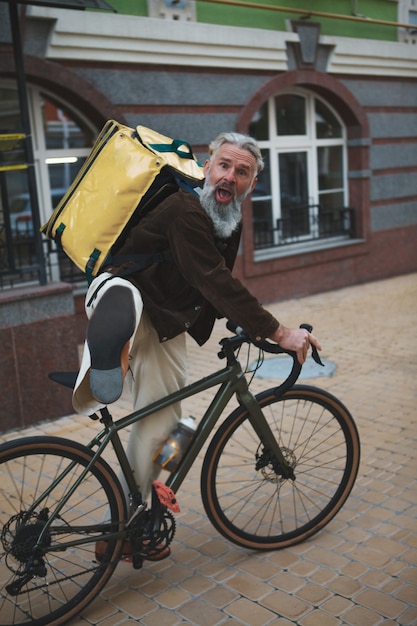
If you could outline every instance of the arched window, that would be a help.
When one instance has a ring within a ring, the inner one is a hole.
[[[301,89],[294,89],[290,92],[282,92],[269,99],[253,117],[249,133],[259,141],[265,163],[265,168],[252,195],[255,259],[263,259],[313,247],[319,247],[351,236],[352,218],[348,205],[346,134],[345,129],[339,117],[328,104],[316,95]]]
[[[91,150],[97,130],[77,113],[63,103],[54,95],[34,86],[29,86],[28,91],[29,112],[31,122],[32,140],[40,219],[41,224],[45,223],[53,210],[69,187]],[[33,212],[31,203],[26,170],[12,164],[1,175],[0,232],[4,232],[0,240],[0,270],[1,284],[5,286],[22,284],[34,278],[29,270],[35,254]],[[53,245],[45,241],[45,250],[49,280],[76,280],[82,276],[73,275],[74,269],[65,257],[58,254]],[[16,87],[12,82],[0,84],[0,92],[7,97],[7,116],[3,114],[1,118],[1,129],[7,132],[16,132],[20,126],[19,102]]]

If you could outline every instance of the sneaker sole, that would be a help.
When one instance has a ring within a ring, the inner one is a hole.
[[[121,362],[123,349],[135,330],[135,309],[133,295],[128,288],[121,286],[113,286],[102,297],[89,322],[87,333],[87,341],[91,355],[90,388],[95,399],[104,404],[110,404],[119,398],[123,390],[124,373]]]

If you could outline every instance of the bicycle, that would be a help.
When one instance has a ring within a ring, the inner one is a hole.
[[[357,428],[347,408],[334,395],[315,387],[295,384],[301,369],[294,354],[266,341],[254,344],[259,350],[259,365],[265,352],[291,354],[293,359],[290,374],[280,385],[255,395],[249,390],[248,371],[240,365],[240,347],[252,341],[242,332],[222,339],[219,357],[226,360],[225,367],[146,407],[114,421],[107,407],[91,417],[101,420],[102,430],[86,445],[64,438],[49,436],[27,437],[0,445],[0,626],[61,625],[82,611],[103,589],[121,558],[124,541],[131,541],[133,568],[140,568],[149,550],[163,550],[172,542],[175,532],[175,495],[232,397],[236,396],[239,404],[220,425],[208,444],[201,470],[201,495],[208,518],[219,533],[239,546],[255,550],[275,550],[295,545],[316,533],[331,521],[349,497],[359,468],[360,446]],[[155,482],[150,505],[144,501],[136,484],[119,435],[121,430],[156,411],[213,387],[217,389],[178,468],[169,474],[165,484]],[[110,443],[130,492],[128,505],[119,479],[102,454]],[[56,373],[49,376],[70,388],[75,382],[76,373]],[[106,542],[101,560],[95,557],[95,545],[98,540]],[[315,351],[312,357],[321,360]]]

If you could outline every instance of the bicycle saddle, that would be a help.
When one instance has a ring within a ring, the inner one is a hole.
[[[74,389],[78,373],[77,371],[66,371],[62,372],[52,372],[47,375],[51,380],[71,389]]]

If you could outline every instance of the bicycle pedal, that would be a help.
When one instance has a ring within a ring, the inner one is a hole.
[[[154,489],[160,503],[165,506],[170,510],[176,513],[180,513],[180,508],[175,495],[171,488],[159,481],[154,481],[153,484]]]
[[[144,562],[143,556],[139,554],[133,554],[130,560],[134,569],[141,569],[143,565],[143,560]]]

